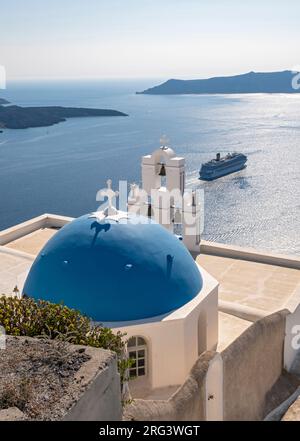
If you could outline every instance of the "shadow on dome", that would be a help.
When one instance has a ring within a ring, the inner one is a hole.
[[[167,262],[167,278],[170,279],[172,271],[173,262],[174,258],[175,257],[169,254],[166,256]]]
[[[94,246],[98,236],[101,231],[107,232],[110,228],[112,226],[108,223],[100,223],[96,221],[95,221],[91,224],[90,229],[95,229],[95,234],[92,241],[91,247],[93,247]]]

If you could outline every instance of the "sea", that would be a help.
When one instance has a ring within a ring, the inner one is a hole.
[[[272,94],[154,96],[134,93],[161,83],[160,79],[98,80],[8,82],[7,89],[0,91],[0,97],[8,99],[11,103],[26,106],[49,106],[56,105],[115,109],[127,113],[129,117],[104,117],[74,118],[52,126],[19,130],[5,129],[0,135],[0,230],[46,212],[76,217],[97,209],[96,192],[106,186],[106,179],[111,179],[116,189],[120,180],[139,183],[141,179],[141,157],[159,147],[160,137],[164,134],[170,139],[169,144],[177,154],[186,158],[187,187],[200,188],[204,190],[204,230],[201,237],[206,240],[254,248],[264,251],[296,255],[300,255],[300,95]],[[246,169],[211,182],[203,182],[198,179],[200,164],[213,158],[217,152],[224,154],[233,151],[241,152],[247,155],[248,161]]]

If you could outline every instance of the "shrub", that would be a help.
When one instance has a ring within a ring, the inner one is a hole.
[[[31,336],[29,337],[44,336],[53,339],[55,338],[67,340],[71,343],[92,346],[111,350],[121,356],[126,345],[122,339],[124,335],[119,332],[114,334],[111,329],[104,327],[100,325],[92,326],[89,318],[83,315],[78,311],[67,307],[61,304],[55,304],[45,301],[36,301],[30,298],[24,297],[20,299],[16,297],[8,297],[2,296],[0,299],[0,324],[4,327],[7,334],[15,336]]]
[[[70,343],[84,345],[106,349],[113,351],[117,354],[118,360],[118,368],[120,376],[122,395],[126,393],[126,386],[123,392],[123,386],[128,380],[128,369],[132,364],[132,360],[125,355],[125,343],[122,338],[125,334],[118,332],[114,334],[111,329],[100,325],[93,326],[89,318],[83,315],[78,311],[67,307],[62,304],[55,304],[45,301],[35,301],[34,299],[26,297],[19,298],[0,296],[0,323],[5,329],[6,334],[16,336],[43,337],[53,339],[66,340]],[[126,401],[122,400],[122,405],[126,404]],[[17,395],[18,398],[21,392],[19,391]]]

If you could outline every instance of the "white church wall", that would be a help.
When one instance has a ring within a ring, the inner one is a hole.
[[[157,322],[151,323],[151,322],[118,328],[114,328],[114,331],[120,330],[122,332],[126,332],[126,340],[133,336],[141,336],[147,341],[147,378],[145,378],[151,388],[156,388],[182,384],[185,378],[185,368],[184,357],[179,355],[184,353],[184,343],[183,320],[174,320],[176,321]]]
[[[149,385],[152,389],[163,387],[182,384],[189,374],[190,370],[199,356],[198,351],[198,321],[201,314],[205,316],[206,335],[205,350],[214,350],[218,342],[218,282],[203,269],[199,267],[202,275],[203,285],[199,294],[192,300],[182,307],[166,315],[152,318],[141,321],[117,323],[104,323],[104,325],[112,327],[114,331],[126,332],[126,340],[133,336],[141,336],[147,341],[148,359],[148,377],[144,381],[149,381]]]
[[[222,421],[223,419],[223,362],[222,358],[220,354],[216,354],[209,362],[209,365],[205,379],[205,404],[206,421]]]
[[[204,298],[190,313],[184,320],[184,349],[185,371],[185,376],[187,376],[190,370],[201,353],[208,350],[215,350],[218,342],[218,285],[204,297]],[[201,351],[199,354],[199,348]]]

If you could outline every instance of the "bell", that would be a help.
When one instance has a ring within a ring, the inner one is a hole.
[[[159,176],[166,176],[166,173],[165,166],[166,165],[162,164],[159,174]]]

